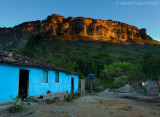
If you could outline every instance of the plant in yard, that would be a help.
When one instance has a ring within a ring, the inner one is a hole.
[[[83,92],[80,90],[78,90],[74,95],[74,97],[80,97],[81,96]]]
[[[73,95],[70,94],[66,96],[68,97],[66,98],[67,102],[68,102],[72,101]]]
[[[22,96],[16,96],[16,98],[14,98],[11,96],[10,96],[13,101],[13,105],[10,109],[9,107],[9,112],[13,113],[20,112],[23,110],[26,105],[30,105],[30,103],[28,102],[24,102],[28,99],[23,99]]]

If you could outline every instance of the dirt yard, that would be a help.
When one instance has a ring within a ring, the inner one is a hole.
[[[80,98],[76,99],[72,102],[58,102],[51,104],[49,104],[33,105],[23,111],[24,112],[19,113],[11,114],[6,111],[2,113],[1,113],[0,117],[160,117],[160,103],[141,101],[137,99],[132,99],[122,98],[121,95],[112,93],[98,93],[100,94],[95,94],[84,96]]]

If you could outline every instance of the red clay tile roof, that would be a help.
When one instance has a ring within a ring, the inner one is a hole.
[[[78,74],[78,73],[70,71],[71,70],[67,70],[63,68],[57,67],[53,65],[44,63],[45,62],[41,62],[37,60],[23,56],[17,54],[13,54],[11,57],[5,52],[0,51],[0,63],[5,63],[17,65],[28,66],[42,68],[48,69],[52,70],[61,71],[73,74]]]

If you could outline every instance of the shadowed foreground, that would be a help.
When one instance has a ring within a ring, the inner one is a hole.
[[[100,93],[98,94],[88,95],[77,99],[72,102],[58,102],[51,104],[32,105],[21,113],[9,114],[8,112],[0,113],[2,117],[50,117],[160,117],[160,103],[156,103],[145,101],[141,101],[137,99],[132,99],[122,98],[121,94],[107,93]]]

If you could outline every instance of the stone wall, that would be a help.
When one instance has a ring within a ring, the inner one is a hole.
[[[147,87],[147,95],[150,96],[158,96],[159,94],[159,92],[158,83],[154,82],[152,84],[148,84]]]

